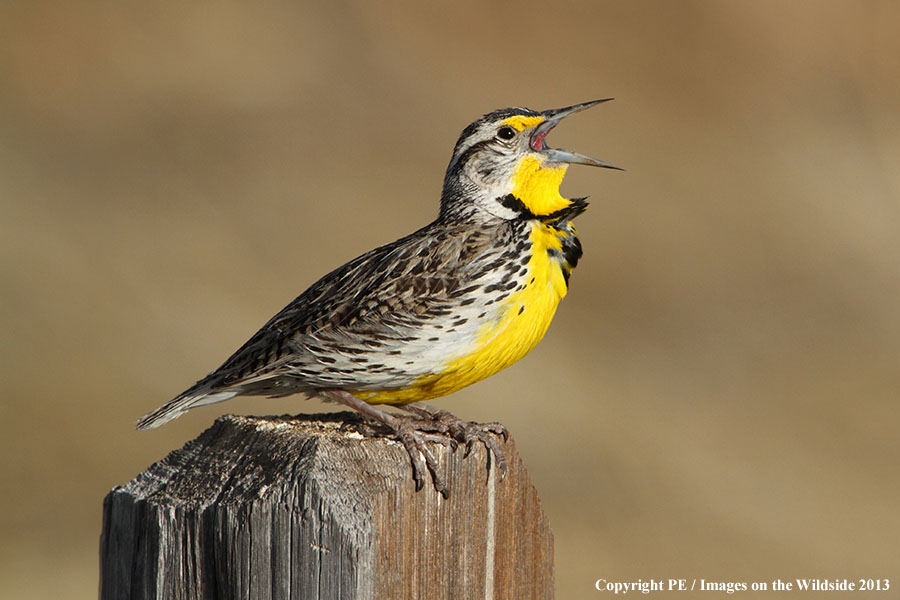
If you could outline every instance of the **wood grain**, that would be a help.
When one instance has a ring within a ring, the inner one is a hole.
[[[105,497],[101,549],[101,599],[265,599],[470,598],[513,599],[553,597],[553,539],[537,495],[511,439],[503,445],[510,465],[502,482],[496,468],[488,469],[486,449],[478,445],[466,459],[463,450],[433,447],[451,490],[447,501],[429,486],[415,493],[408,456],[398,442],[362,427],[356,415],[342,413],[291,417],[222,417],[200,436],[153,465],[126,484],[115,488]]]

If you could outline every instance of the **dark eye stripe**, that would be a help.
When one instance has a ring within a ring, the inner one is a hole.
[[[493,142],[492,138],[491,140],[483,140],[474,144],[465,150],[459,157],[456,162],[457,167],[460,167],[465,164],[472,155]]]

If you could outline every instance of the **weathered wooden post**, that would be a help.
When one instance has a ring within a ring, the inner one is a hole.
[[[547,520],[512,440],[503,445],[509,464],[506,477],[500,482],[496,468],[486,469],[487,451],[479,444],[470,455],[434,446],[451,491],[447,501],[430,487],[415,493],[406,450],[390,438],[360,433],[345,424],[359,422],[355,414],[343,413],[300,417],[222,417],[199,437],[155,464],[126,484],[115,488],[105,497],[101,543],[101,599],[425,599],[524,599],[553,597],[553,542]]]

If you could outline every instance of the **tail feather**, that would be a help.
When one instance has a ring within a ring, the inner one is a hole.
[[[192,390],[177,397],[143,417],[138,421],[136,426],[138,430],[143,430],[155,428],[183,414],[193,407],[225,401],[237,395],[238,391],[230,390],[220,391],[211,393]]]

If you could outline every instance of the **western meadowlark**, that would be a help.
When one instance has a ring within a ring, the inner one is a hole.
[[[544,138],[563,118],[610,99],[543,111],[512,107],[491,112],[466,127],[457,141],[444,180],[439,215],[432,223],[394,242],[369,251],[323,277],[279,312],[217,369],[166,404],[139,420],[138,429],[154,428],[197,406],[219,402],[238,395],[283,396],[300,393],[339,402],[389,427],[409,453],[417,491],[423,487],[426,467],[438,492],[448,495],[428,442],[471,445],[480,440],[494,456],[502,476],[506,462],[494,435],[507,435],[501,424],[468,422],[419,402],[451,393],[506,368],[526,355],[543,337],[568,286],[569,276],[583,252],[572,221],[588,207],[585,198],[566,199],[558,191],[569,164],[620,168],[575,152],[548,147]],[[376,408],[381,403],[409,411],[406,418]]]

